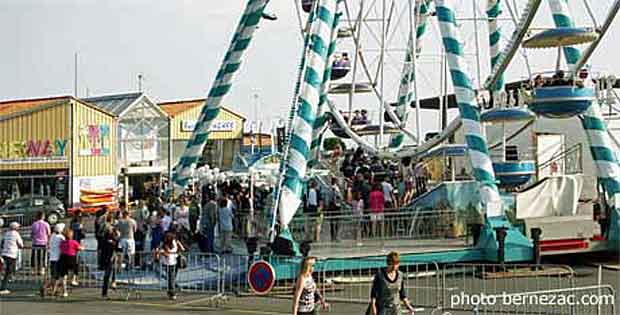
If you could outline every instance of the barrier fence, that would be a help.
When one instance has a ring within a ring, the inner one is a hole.
[[[456,239],[466,240],[468,234],[466,218],[457,214],[455,210],[433,211],[403,211],[403,209],[386,209],[385,213],[377,214],[366,213],[361,215],[347,214],[338,215],[328,214],[319,214],[294,218],[289,227],[294,238],[298,240],[309,240],[314,242],[315,246],[336,241],[354,241],[361,242],[379,240],[410,239],[423,240]]]
[[[474,314],[615,314],[615,291],[610,284],[576,285],[576,273],[571,267],[563,265],[497,264],[450,264],[422,263],[403,261],[400,266],[408,296],[413,305],[429,310],[442,311],[457,310]],[[259,298],[250,289],[247,283],[249,265],[260,258],[240,255],[228,255],[187,253],[187,267],[179,270],[176,276],[176,291],[199,293],[205,301],[216,306],[227,301],[227,296],[250,297],[254,301]],[[313,274],[320,292],[333,307],[332,311],[338,314],[338,308],[363,313],[369,302],[372,279],[381,269],[386,267],[385,259],[350,259],[318,258]],[[110,293],[126,299],[141,298],[143,291],[160,291],[163,297],[167,290],[167,269],[150,252],[136,253],[132,260],[120,253],[115,256],[113,267],[116,289]],[[38,290],[50,279],[46,253],[43,249],[26,248],[21,250],[9,287],[10,290]],[[268,304],[243,303],[249,308],[260,305],[290,304],[301,259],[296,257],[264,256],[276,268],[276,284],[269,294],[260,297]],[[78,286],[71,286],[72,274],[67,278],[70,291],[82,288],[100,289],[103,285],[104,271],[99,269],[96,251],[87,250],[79,253]],[[553,296],[554,300],[552,304],[548,299]]]

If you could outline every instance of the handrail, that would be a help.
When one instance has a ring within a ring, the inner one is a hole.
[[[485,82],[484,87],[485,90],[490,90],[492,86],[496,83],[500,76],[506,69],[519,48],[521,43],[527,32],[542,1],[543,0],[530,0],[525,8],[523,13],[517,25],[517,29],[513,33],[512,37],[505,47],[501,54],[497,63],[493,68],[491,73]]]
[[[579,152],[579,169],[582,169],[582,161],[581,163],[582,157],[581,159],[582,153],[582,145],[581,143],[577,143],[562,152],[560,152],[555,154],[546,161],[538,165],[538,170],[541,170],[552,165],[555,162],[565,159],[570,155],[576,152]]]

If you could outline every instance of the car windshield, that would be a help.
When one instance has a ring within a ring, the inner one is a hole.
[[[15,209],[29,207],[30,204],[30,200],[28,199],[21,199],[23,200],[18,200],[8,205],[8,209]]]

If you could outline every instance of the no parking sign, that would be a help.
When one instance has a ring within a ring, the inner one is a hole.
[[[248,274],[248,283],[253,292],[259,295],[263,295],[269,293],[273,287],[275,283],[275,272],[272,266],[267,262],[262,260],[253,263],[250,267]]]

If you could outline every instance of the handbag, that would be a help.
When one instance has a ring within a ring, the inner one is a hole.
[[[179,253],[177,260],[178,260],[177,263],[179,269],[183,269],[187,268],[188,264],[187,258],[184,255],[180,254]]]

